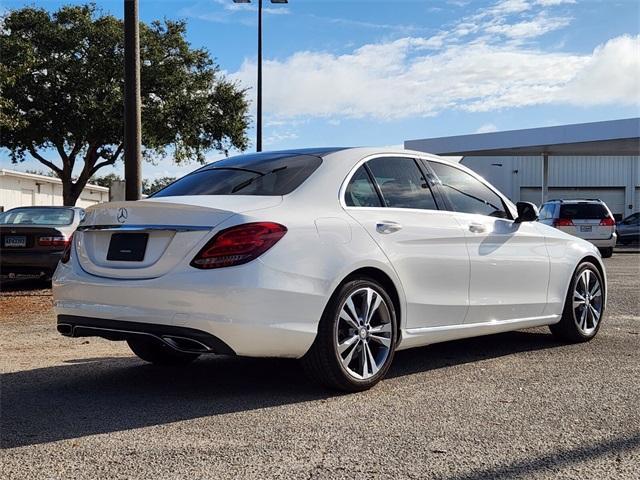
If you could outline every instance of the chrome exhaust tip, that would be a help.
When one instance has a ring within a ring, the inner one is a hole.
[[[211,351],[211,348],[206,345],[205,344],[194,339],[176,336],[163,336],[160,338],[172,348],[176,350],[184,352],[197,353],[206,353]]]

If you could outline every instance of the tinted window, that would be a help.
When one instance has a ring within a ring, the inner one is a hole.
[[[22,225],[70,225],[73,221],[74,214],[73,210],[66,208],[18,208],[5,212],[0,219],[1,224]]]
[[[380,189],[387,207],[400,208],[429,209],[437,209],[435,201],[427,182],[415,161],[409,158],[380,157],[372,160],[367,163]]]
[[[194,172],[176,181],[153,195],[155,197],[196,195],[241,195],[274,196],[285,195],[292,192],[300,185],[318,168],[322,161],[319,157],[305,155],[287,156],[267,159],[263,156],[255,155],[255,162],[243,161],[241,167],[235,166],[240,164],[238,160],[232,159],[217,162]]]
[[[545,220],[553,218],[553,216],[555,209],[555,204],[544,204],[541,209],[539,213],[539,219],[541,220]]]
[[[370,178],[364,166],[361,166],[352,177],[346,189],[345,196],[345,202],[347,206],[374,207],[382,207],[380,199]]]
[[[603,205],[595,203],[578,203],[574,204],[562,204],[560,210],[560,218],[575,219],[601,219],[608,216],[608,212]]]
[[[469,174],[455,167],[436,162],[429,162],[429,163],[442,184],[443,189],[455,211],[467,213],[478,214],[503,218],[508,218],[510,217],[502,200],[498,195],[485,185]]]

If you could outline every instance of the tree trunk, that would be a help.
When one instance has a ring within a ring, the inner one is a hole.
[[[71,180],[65,181],[63,180],[62,184],[63,190],[63,202],[64,206],[75,206],[80,192],[77,191],[76,186]]]

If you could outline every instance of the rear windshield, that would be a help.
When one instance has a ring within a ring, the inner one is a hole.
[[[13,209],[4,213],[0,217],[0,224],[11,225],[70,225],[73,221],[74,214],[73,210],[66,208],[55,209],[49,208],[26,208],[24,209]]]
[[[152,197],[199,195],[235,195],[278,196],[290,193],[303,183],[319,166],[322,162],[321,158],[307,155],[283,157],[254,163],[245,162],[238,166],[238,162],[221,161],[196,171],[178,180],[156,193]]]
[[[577,204],[567,204],[561,205],[560,214],[560,218],[577,219],[601,219],[608,216],[608,212],[603,205],[595,203],[579,203]]]

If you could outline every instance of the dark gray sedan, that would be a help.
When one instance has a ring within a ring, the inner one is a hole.
[[[640,242],[640,212],[637,212],[630,215],[624,219],[617,223],[617,227],[618,241],[624,245],[636,242]]]
[[[41,277],[46,278],[52,275],[73,233],[84,215],[84,210],[78,207],[56,207],[39,206],[35,207],[19,207],[0,214],[0,278]]]

